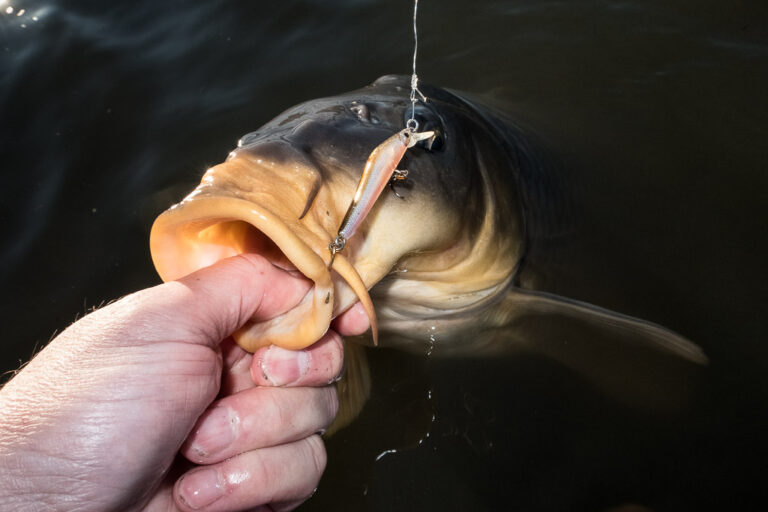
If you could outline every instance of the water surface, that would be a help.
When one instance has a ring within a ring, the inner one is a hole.
[[[375,393],[359,422],[329,441],[329,467],[317,495],[304,507],[308,510],[603,510],[621,503],[638,503],[655,510],[756,509],[766,503],[768,332],[768,212],[768,7],[761,1],[421,1],[419,75],[424,81],[469,92],[502,107],[538,139],[557,168],[552,205],[561,205],[546,237],[536,243],[527,284],[658,322],[700,344],[711,358],[687,410],[670,416],[630,408],[611,400],[577,374],[546,360],[523,356],[493,360],[444,360],[383,351],[372,354]],[[207,167],[223,160],[239,138],[295,103],[356,88],[384,74],[410,72],[410,1],[363,0],[254,2],[5,0],[0,7],[0,227],[0,291],[3,309],[2,370],[13,370],[61,329],[93,307],[158,281],[150,262],[147,239],[153,217],[192,187]]]

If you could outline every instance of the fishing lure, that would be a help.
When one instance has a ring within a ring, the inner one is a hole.
[[[405,179],[407,172],[395,169],[406,151],[420,141],[434,137],[434,131],[427,131],[418,133],[411,127],[407,127],[387,139],[373,150],[367,160],[361,177],[352,200],[339,229],[336,239],[330,243],[331,258],[328,268],[332,267],[335,255],[343,250],[348,239],[353,236],[388,183]]]

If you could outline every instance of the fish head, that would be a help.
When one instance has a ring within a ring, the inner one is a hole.
[[[510,278],[521,251],[522,230],[516,197],[505,190],[514,185],[512,174],[496,176],[498,167],[510,167],[490,128],[466,101],[447,91],[426,85],[420,87],[429,99],[414,106],[409,100],[410,81],[408,77],[386,76],[362,89],[330,98],[312,100],[289,109],[254,132],[242,137],[225,162],[206,170],[199,186],[179,203],[158,216],[149,238],[154,264],[163,280],[174,280],[220,259],[242,253],[259,253],[281,267],[299,271],[313,282],[313,287],[299,305],[284,315],[264,323],[249,323],[234,336],[237,342],[249,351],[270,343],[293,349],[306,347],[323,335],[331,320],[359,300],[368,308],[375,334],[376,322],[368,291],[372,286],[375,307],[388,330],[413,327],[413,322],[428,322],[431,315],[447,315],[487,299]],[[403,129],[411,117],[418,123],[417,133],[432,132],[426,140],[414,140],[398,167],[409,171],[406,180],[393,185],[397,193],[386,190],[330,268],[330,244],[336,237],[369,155],[380,143]],[[503,188],[505,200],[498,201]]]

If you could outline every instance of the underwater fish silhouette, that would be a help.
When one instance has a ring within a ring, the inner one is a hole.
[[[420,87],[429,100],[415,107],[420,129],[435,134],[407,151],[400,167],[410,171],[396,194],[385,191],[330,268],[329,242],[335,239],[369,155],[380,143],[402,129],[411,112],[408,77],[384,76],[365,88],[334,97],[314,100],[292,107],[256,131],[243,137],[224,163],[207,170],[195,191],[155,219],[150,238],[152,258],[162,280],[173,280],[225,257],[245,252],[258,252],[281,266],[297,269],[314,283],[312,289],[294,309],[266,323],[249,323],[234,335],[237,342],[250,352],[268,343],[294,349],[306,347],[323,334],[333,319],[360,299],[380,332],[381,344],[422,352],[432,344],[436,355],[487,356],[525,351],[550,357],[574,369],[611,394],[632,401],[650,402],[667,399],[669,375],[684,375],[707,361],[702,351],[687,339],[661,326],[586,303],[519,286],[519,276],[526,263],[526,249],[534,233],[530,224],[540,206],[520,170],[536,165],[518,128],[497,114],[457,93],[425,84]],[[363,352],[348,343],[345,423],[363,406],[369,385]]]

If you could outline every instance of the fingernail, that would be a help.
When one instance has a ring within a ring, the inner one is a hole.
[[[212,469],[204,469],[184,476],[179,484],[179,495],[182,501],[188,506],[193,509],[199,509],[211,504],[224,495],[224,486],[217,472]]]
[[[285,386],[296,382],[307,373],[310,365],[311,356],[309,352],[305,350],[298,351],[288,350],[275,346],[270,346],[267,350],[261,364],[261,368],[264,375],[274,386]]]
[[[190,450],[201,459],[195,462],[204,462],[208,457],[217,454],[231,445],[235,438],[235,425],[238,420],[237,416],[231,408],[224,406],[218,406],[210,410],[201,420],[201,427],[195,433],[194,439],[190,446]]]

